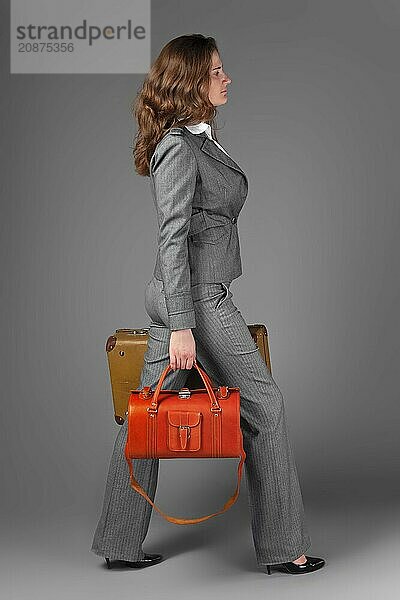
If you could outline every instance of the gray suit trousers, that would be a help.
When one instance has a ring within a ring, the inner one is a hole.
[[[306,528],[303,501],[296,467],[288,435],[283,396],[260,354],[239,309],[234,305],[229,283],[201,283],[191,287],[196,317],[196,327],[192,329],[196,345],[196,359],[215,384],[240,387],[241,425],[246,456],[245,467],[251,523],[256,559],[259,566],[295,560],[311,546],[311,540]],[[152,507],[145,499],[130,487],[129,472],[124,453],[127,430],[127,420],[118,431],[110,463],[101,515],[95,532],[91,550],[97,555],[117,559],[135,561],[144,557],[142,546],[148,530]],[[146,286],[145,306],[150,319],[149,338],[138,390],[146,385],[155,388],[162,372],[169,363],[170,330],[162,282],[154,278]],[[133,459],[133,467],[136,478],[154,502],[160,459]],[[168,373],[163,383],[163,389],[179,389],[185,385],[189,370],[179,369]]]

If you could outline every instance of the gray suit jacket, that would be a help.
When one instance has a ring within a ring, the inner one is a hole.
[[[195,134],[184,127],[172,127],[156,146],[150,162],[150,185],[159,225],[157,257],[153,275],[158,279],[163,280],[170,330],[193,328],[196,324],[191,292],[191,286],[201,282],[229,282],[242,275],[242,269],[237,219],[248,194],[248,183],[246,175],[237,163],[223,152],[205,133]]]

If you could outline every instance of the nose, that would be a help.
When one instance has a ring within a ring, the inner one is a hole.
[[[224,72],[224,82],[228,84],[229,82],[230,84],[232,80],[230,79],[228,75]]]

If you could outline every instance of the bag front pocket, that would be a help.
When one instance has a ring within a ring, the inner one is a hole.
[[[200,449],[201,445],[201,412],[183,411],[167,411],[168,427],[168,448],[172,451],[196,451]]]

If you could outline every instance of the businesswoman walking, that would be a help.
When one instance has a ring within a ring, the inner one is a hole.
[[[137,173],[149,176],[158,222],[158,251],[153,275],[145,289],[145,307],[150,319],[149,337],[139,387],[150,386],[154,389],[168,362],[172,366],[163,383],[163,389],[179,389],[184,386],[194,361],[198,361],[216,385],[238,386],[241,394],[241,426],[246,457],[245,470],[248,486],[252,531],[257,565],[271,573],[271,567],[292,574],[309,573],[325,565],[324,559],[304,555],[311,544],[305,521],[303,502],[295,463],[288,436],[283,396],[261,356],[240,311],[234,304],[230,283],[242,273],[237,219],[248,194],[248,180],[243,170],[217,141],[211,125],[216,114],[216,107],[226,103],[230,79],[224,71],[214,38],[193,34],[178,37],[167,43],[154,63],[135,102],[134,111],[139,127],[134,154]],[[110,463],[101,515],[95,532],[91,550],[106,559],[109,569],[115,561],[124,566],[136,568],[155,564],[164,558],[159,554],[146,554],[142,547],[150,521],[152,506],[130,487],[129,471],[124,454],[127,431],[126,419],[118,432]],[[154,501],[160,459],[133,459],[133,469],[139,482]]]

